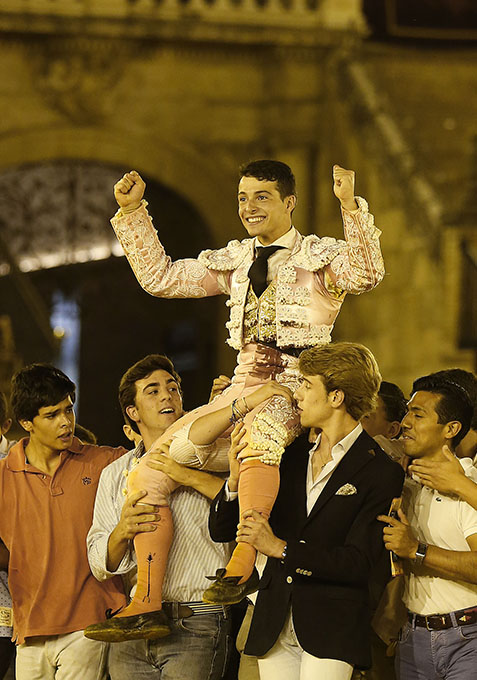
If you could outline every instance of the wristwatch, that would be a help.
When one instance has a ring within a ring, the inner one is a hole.
[[[418,547],[416,551],[416,554],[413,560],[415,565],[416,565],[420,566],[423,562],[426,556],[426,555],[428,547],[427,543],[419,542]]]

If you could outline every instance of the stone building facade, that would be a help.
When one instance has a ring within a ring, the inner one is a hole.
[[[289,163],[296,173],[299,199],[294,221],[302,232],[340,236],[339,208],[331,190],[331,165],[336,162],[357,171],[357,192],[367,197],[381,229],[388,276],[374,293],[347,300],[336,326],[334,338],[364,342],[376,353],[384,376],[408,390],[414,376],[449,366],[475,369],[475,346],[461,339],[460,326],[465,306],[475,304],[463,294],[463,243],[472,260],[476,247],[476,222],[463,210],[473,162],[472,142],[477,130],[468,100],[475,97],[477,51],[435,46],[431,48],[369,41],[365,17],[358,0],[61,0],[3,0],[0,10],[0,108],[0,204],[1,236],[0,273],[11,279],[11,258],[33,290],[41,279],[39,272],[97,260],[97,268],[119,255],[107,222],[114,205],[109,189],[114,179],[132,167],[144,174],[157,189],[155,208],[161,233],[176,257],[195,254],[203,247],[217,247],[243,234],[236,213],[237,166],[253,158],[274,157]],[[222,301],[200,311],[213,320],[205,330],[214,337],[202,350],[214,354],[207,364],[207,374],[232,371],[235,355],[224,345],[226,311]],[[155,300],[158,317],[183,304]],[[191,313],[187,307],[178,307],[177,317]]]

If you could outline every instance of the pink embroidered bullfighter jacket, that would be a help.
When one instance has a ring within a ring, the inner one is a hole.
[[[384,277],[384,266],[379,243],[380,233],[364,199],[356,197],[360,210],[350,212],[342,209],[344,240],[314,235],[304,236],[297,232],[289,257],[278,269],[271,294],[266,292],[264,304],[256,299],[249,284],[248,271],[254,259],[255,239],[233,240],[219,250],[203,250],[197,258],[172,261],[163,248],[143,201],[138,209],[128,214],[119,211],[111,221],[114,229],[140,285],[151,295],[166,298],[197,298],[222,294],[229,294],[230,320],[226,323],[229,333],[228,344],[238,350],[253,341],[271,343],[286,353],[286,348],[305,348],[330,341],[332,328],[346,293],[359,294],[375,287]],[[264,330],[260,333],[260,314],[262,318]]]

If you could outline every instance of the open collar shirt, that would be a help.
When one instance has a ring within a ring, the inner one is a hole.
[[[340,462],[358,438],[364,428],[359,423],[350,433],[332,447],[331,452],[332,459],[322,468],[316,479],[313,479],[313,456],[319,447],[321,440],[321,433],[318,437],[316,442],[310,451],[307,470],[306,488],[307,498],[307,514],[309,515],[313,507],[328,481]]]

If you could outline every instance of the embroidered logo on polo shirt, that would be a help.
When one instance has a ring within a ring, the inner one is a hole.
[[[83,477],[82,479],[82,483],[85,485],[87,485],[91,484],[92,481],[90,477]]]

